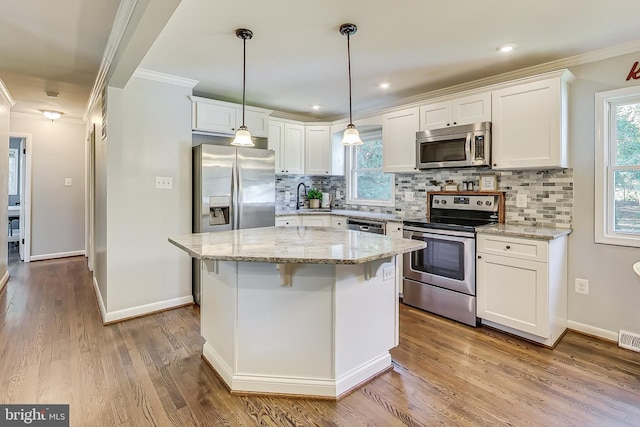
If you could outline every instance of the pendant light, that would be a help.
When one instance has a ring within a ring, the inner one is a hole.
[[[359,145],[363,144],[358,131],[353,123],[352,116],[351,76],[350,53],[350,36],[356,33],[358,27],[354,24],[346,23],[341,25],[340,29],[340,33],[347,36],[348,60],[349,90],[349,123],[343,135],[343,138],[340,144],[349,146],[354,145]]]
[[[246,75],[246,40],[252,38],[253,34],[251,30],[241,28],[236,30],[236,36],[243,40],[243,82],[242,105],[242,124],[236,132],[234,139],[230,144],[236,146],[250,147],[254,146],[250,133],[245,125],[245,97]]]

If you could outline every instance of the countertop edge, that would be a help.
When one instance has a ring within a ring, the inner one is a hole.
[[[389,222],[402,222],[405,218],[393,214],[361,211],[342,210],[338,209],[334,210],[322,210],[314,211],[310,209],[308,210],[277,211],[275,215],[277,217],[287,216],[312,215],[329,215],[333,216],[371,219]]]
[[[572,229],[554,228],[540,228],[539,230],[548,234],[539,234],[535,232],[528,232],[523,228],[531,229],[536,227],[522,226],[523,230],[506,230],[493,225],[476,227],[476,234],[483,234],[502,235],[507,236],[549,241],[571,234],[573,230]]]

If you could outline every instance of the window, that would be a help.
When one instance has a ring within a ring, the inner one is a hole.
[[[595,242],[640,247],[640,87],[631,87],[596,94],[596,139],[595,198]]]
[[[395,206],[395,175],[382,172],[382,136],[381,131],[365,133],[361,135],[364,144],[350,147],[347,151],[348,155],[349,174],[347,176],[347,186],[348,190],[347,203],[352,204],[387,206]]]

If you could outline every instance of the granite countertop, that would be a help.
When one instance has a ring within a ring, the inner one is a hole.
[[[325,227],[266,227],[258,228],[195,234],[169,238],[169,241],[195,258],[217,260],[253,262],[324,264],[359,264],[408,252],[426,247],[426,243],[414,240],[398,239],[371,233]]]
[[[528,225],[506,224],[491,224],[493,225],[488,225],[476,227],[476,232],[480,234],[496,234],[514,237],[518,237],[542,240],[552,240],[571,233],[573,229],[567,228],[552,228],[536,227]]]
[[[276,216],[299,215],[334,215],[338,216],[371,219],[385,221],[403,221],[404,217],[398,215],[382,213],[378,213],[354,210],[322,209],[323,208],[317,209],[302,208],[298,210],[292,209],[280,210],[276,212]]]

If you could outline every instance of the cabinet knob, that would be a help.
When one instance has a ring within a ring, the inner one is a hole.
[[[497,167],[497,164],[495,163],[492,165],[495,167]]]
[[[478,259],[482,259],[482,258],[479,254],[477,257]]]
[[[450,126],[450,123],[447,123],[447,126]]]
[[[506,248],[507,250],[511,249],[511,246],[507,245]]]
[[[454,125],[458,124],[456,123],[458,122],[453,122]]]

